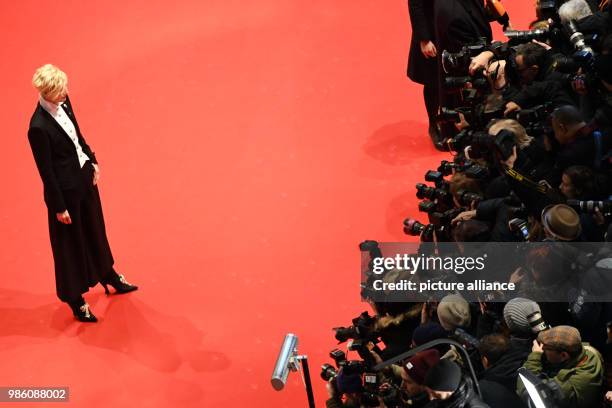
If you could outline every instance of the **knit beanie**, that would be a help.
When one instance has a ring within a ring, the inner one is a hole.
[[[426,376],[430,369],[438,363],[440,359],[439,352],[434,349],[429,349],[418,353],[409,359],[404,366],[404,370],[411,379],[418,384],[423,384]]]
[[[417,327],[414,331],[412,335],[412,339],[415,345],[419,346],[428,342],[434,340],[447,337],[447,334],[443,327],[439,324],[434,322],[429,322],[424,324]]]
[[[452,331],[459,327],[468,327],[471,322],[471,317],[469,304],[462,296],[455,294],[448,295],[443,298],[438,305],[437,310],[438,318],[442,327],[448,331]]]
[[[445,392],[452,392],[456,391],[461,381],[462,376],[461,369],[456,363],[448,359],[441,359],[435,366],[430,369],[426,376],[424,385],[434,391]]]
[[[514,298],[505,305],[503,313],[505,322],[511,333],[532,334],[532,329],[527,317],[535,313],[541,313],[539,305],[535,302],[529,299],[521,298]]]

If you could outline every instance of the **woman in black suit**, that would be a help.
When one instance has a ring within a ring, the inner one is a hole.
[[[412,27],[412,35],[409,58],[407,73],[409,78],[413,81],[423,85],[423,92],[424,100],[429,120],[429,128],[428,132],[434,143],[437,141],[437,130],[435,124],[435,119],[439,111],[438,77],[437,48],[435,44],[434,7],[435,0],[408,0],[409,13]]]
[[[33,84],[40,94],[39,101],[30,122],[28,137],[35,161],[43,183],[45,203],[48,209],[49,230],[55,268],[56,292],[60,300],[69,304],[78,321],[88,322],[98,321],[81,295],[100,282],[109,295],[107,285],[111,285],[117,293],[126,293],[138,289],[126,281],[123,276],[116,273],[113,267],[114,262],[107,238],[97,184],[100,172],[95,155],[83,138],[67,95],[67,78],[65,73],[50,63],[39,68],[34,74]]]

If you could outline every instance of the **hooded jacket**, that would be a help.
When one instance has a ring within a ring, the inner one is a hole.
[[[597,350],[583,342],[583,349],[579,356],[568,361],[561,370],[560,369],[553,379],[560,387],[563,397],[563,401],[566,407],[583,408],[590,408],[598,406],[601,402],[604,373],[602,357]],[[543,353],[539,352],[532,352],[523,366],[536,375],[545,372],[542,360]],[[524,395],[525,391],[523,384],[519,381],[516,392],[520,395]]]

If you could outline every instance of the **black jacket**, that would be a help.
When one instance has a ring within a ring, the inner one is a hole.
[[[519,397],[514,390],[511,390],[496,382],[487,380],[484,380],[479,382],[482,394],[482,400],[492,408],[527,408],[526,404]]]
[[[565,105],[576,105],[577,101],[573,98],[571,89],[569,84],[563,73],[555,71],[554,64],[554,54],[549,51],[547,60],[539,68],[539,73],[533,82],[517,90],[511,87],[504,93],[504,100],[514,102],[522,108],[525,109],[551,102],[554,107],[559,107]]]
[[[489,43],[492,38],[492,33],[488,17],[486,13],[482,2],[478,0],[435,0],[434,13],[435,30],[439,56],[444,49],[453,52],[459,52],[464,45],[477,42],[480,38],[485,37]]]
[[[436,45],[436,39],[434,23],[434,6],[435,0],[408,0],[409,13],[412,29],[412,35],[408,65],[407,73],[409,78],[418,83],[425,84],[437,81],[437,71],[438,67],[436,58],[425,58],[420,49],[420,41],[431,41]]]
[[[491,407],[482,400],[476,393],[471,379],[464,378],[457,389],[449,399],[441,401],[442,400],[432,400],[425,408],[497,408],[494,406]]]
[[[56,121],[39,103],[31,118],[28,133],[28,138],[39,173],[43,182],[45,202],[50,211],[55,213],[62,212],[66,209],[62,191],[73,189],[78,186],[80,174],[80,167],[74,144],[68,135]],[[84,153],[88,156],[93,163],[97,163],[95,156],[83,137],[75,117],[69,98],[68,97],[62,107],[75,126],[79,141]]]
[[[516,387],[516,383],[518,375],[517,370],[523,365],[531,351],[531,348],[527,349],[520,347],[513,347],[511,343],[510,349],[492,366],[482,372],[480,376],[480,381],[494,382],[503,386],[514,393]],[[484,400],[491,405],[489,401]]]
[[[580,130],[575,140],[565,145],[563,145],[557,154],[555,160],[557,170],[560,174],[567,168],[574,165],[582,165],[590,167],[594,166],[596,155],[596,148],[595,139],[591,128],[586,126]],[[608,144],[604,137],[602,139],[602,155],[604,155],[607,151]]]

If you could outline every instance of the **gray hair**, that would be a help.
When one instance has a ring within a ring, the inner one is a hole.
[[[593,14],[591,9],[588,3],[584,0],[570,0],[565,3],[559,8],[558,12],[561,22],[565,23],[571,20],[579,20],[585,17],[589,16]]]

